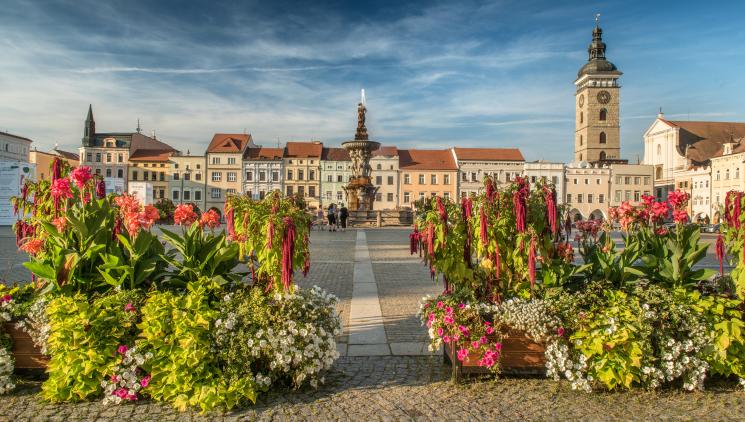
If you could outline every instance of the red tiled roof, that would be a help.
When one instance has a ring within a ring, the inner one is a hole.
[[[343,148],[323,148],[321,159],[328,161],[352,161],[347,150]]]
[[[284,156],[291,158],[320,158],[322,154],[323,146],[322,142],[313,141],[309,142],[287,142],[287,143],[284,149]]]
[[[518,148],[460,148],[456,147],[455,152],[458,160],[471,161],[475,160],[490,161],[524,161],[524,158],[521,152]]]
[[[398,155],[398,150],[396,146],[380,146],[379,149],[372,152],[372,156],[377,156],[394,157]]]
[[[250,134],[232,134],[216,133],[213,137],[207,149],[207,153],[243,153],[248,146],[252,139]]]
[[[174,153],[174,151],[153,150],[149,150],[139,149],[130,155],[129,161],[154,161],[167,162]]]
[[[284,150],[281,148],[269,148],[262,147],[258,148],[247,148],[245,157],[250,160],[282,160]]]
[[[440,170],[457,170],[457,166],[450,150],[420,150],[413,149],[409,150],[398,150],[399,156],[399,168],[403,169]]]
[[[706,163],[713,157],[722,155],[724,143],[735,141],[739,138],[745,137],[745,123],[741,122],[717,122],[695,121],[672,121],[659,119],[672,127],[680,128],[679,137],[678,149],[681,155],[684,155],[695,163]]]
[[[50,153],[50,154],[57,155],[65,159],[79,161],[79,155],[75,153],[57,149],[55,147]]]

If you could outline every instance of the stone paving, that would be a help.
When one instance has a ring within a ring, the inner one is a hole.
[[[449,381],[449,367],[443,364],[442,355],[427,355],[419,347],[426,343],[426,334],[415,315],[420,297],[438,292],[443,288],[429,279],[429,271],[408,250],[408,229],[369,229],[359,234],[353,230],[343,233],[313,232],[311,238],[313,266],[307,278],[297,277],[302,287],[317,285],[339,296],[345,332],[338,342],[343,353],[353,341],[349,333],[367,325],[382,333],[388,348],[380,356],[342,356],[327,377],[327,383],[317,390],[276,390],[260,397],[258,404],[234,412],[201,414],[194,412],[179,413],[167,405],[146,401],[131,405],[105,407],[97,402],[56,405],[45,403],[38,396],[40,381],[26,381],[11,395],[0,397],[0,421],[93,420],[165,421],[240,420],[313,420],[330,421],[383,420],[504,420],[511,421],[576,420],[589,421],[622,420],[745,420],[745,394],[732,383],[714,383],[706,392],[688,393],[673,390],[586,394],[572,391],[567,383],[535,378],[514,378],[497,380],[473,379],[456,386]],[[0,263],[12,267],[16,274],[23,276],[17,267],[23,258],[16,253],[13,239],[0,230]],[[380,317],[354,321],[352,308],[378,301]],[[355,290],[355,279],[376,289]]]

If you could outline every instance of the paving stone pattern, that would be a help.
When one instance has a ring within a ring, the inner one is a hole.
[[[400,347],[426,343],[426,334],[415,316],[420,298],[427,293],[438,293],[442,286],[430,281],[428,272],[408,250],[408,229],[369,229],[364,236],[375,282],[389,351],[385,356],[342,356],[326,377],[327,383],[317,390],[304,389],[297,391],[278,389],[261,396],[257,404],[235,412],[202,414],[192,411],[179,413],[166,404],[145,401],[129,405],[105,407],[98,402],[55,405],[43,402],[38,396],[40,382],[27,380],[12,394],[0,397],[0,421],[81,421],[85,420],[170,421],[284,421],[288,420],[357,421],[499,420],[512,421],[576,420],[587,421],[626,420],[745,420],[745,394],[732,383],[713,383],[706,392],[686,393],[676,390],[586,394],[572,391],[566,382],[554,382],[539,378],[472,379],[455,386],[449,380],[449,367],[443,364],[442,355],[410,356]],[[346,348],[355,269],[355,249],[360,246],[355,230],[344,233],[313,232],[311,238],[313,268],[308,277],[297,276],[298,284],[304,287],[318,285],[340,297],[339,309],[345,322],[345,334],[339,340],[340,346]],[[0,230],[0,265],[11,266],[13,274],[24,277],[17,267],[24,258],[15,251],[14,239]]]

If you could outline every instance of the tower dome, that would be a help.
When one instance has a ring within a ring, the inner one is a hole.
[[[592,40],[588,48],[588,62],[578,71],[578,79],[585,75],[596,74],[615,74],[620,75],[621,73],[613,63],[607,60],[605,56],[606,46],[602,39],[602,29],[600,28],[596,18],[596,25],[592,33]]]

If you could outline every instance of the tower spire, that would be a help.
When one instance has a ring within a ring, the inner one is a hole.
[[[591,43],[588,48],[588,52],[589,56],[588,61],[596,60],[601,59],[605,59],[606,44],[602,40],[602,30],[599,26],[599,19],[600,15],[599,13],[595,15],[595,22],[596,24],[593,30],[593,38]]]
[[[92,110],[92,104],[89,104],[89,108],[85,122],[84,131],[84,135],[82,141],[83,146],[92,146],[95,138],[95,123]]]

